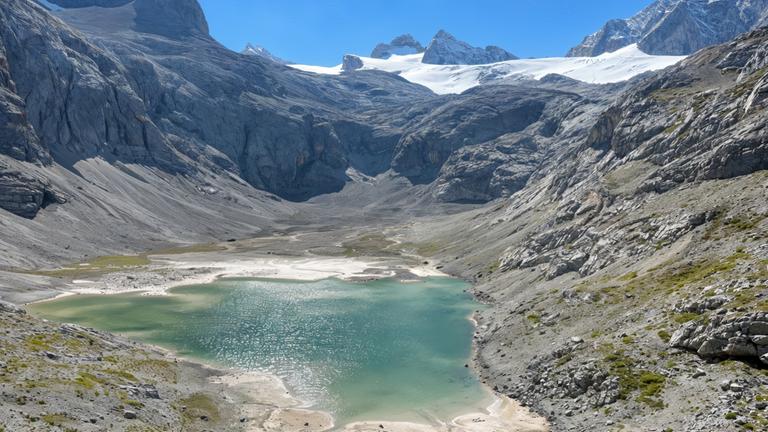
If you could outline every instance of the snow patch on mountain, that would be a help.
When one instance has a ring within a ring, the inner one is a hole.
[[[287,63],[286,61],[274,55],[265,48],[261,46],[248,43],[245,48],[241,52],[241,54],[246,55],[257,56],[265,58],[275,62],[283,64]]]
[[[483,65],[435,65],[422,63],[423,54],[416,54],[400,56],[394,55],[387,59],[377,59],[366,57],[358,57],[363,65],[356,70],[376,70],[394,73],[414,83],[423,85],[438,94],[460,93],[470,88],[484,84],[497,84],[522,79],[540,79],[546,75],[557,74],[588,83],[602,84],[624,81],[642,73],[665,68],[682,60],[685,56],[656,56],[645,54],[634,44],[613,52],[594,57],[568,57],[513,60]],[[291,67],[312,73],[337,75],[343,72],[342,65],[327,67],[304,65],[291,65]]]

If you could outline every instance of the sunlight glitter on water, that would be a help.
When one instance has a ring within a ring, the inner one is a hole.
[[[295,395],[315,407],[332,412],[340,422],[370,419],[415,421],[433,417],[448,419],[454,415],[483,409],[489,402],[489,396],[469,369],[463,366],[470,359],[473,328],[467,317],[478,306],[463,290],[468,284],[451,278],[428,278],[416,283],[402,283],[391,279],[357,283],[330,279],[313,282],[256,280],[222,280],[215,283],[176,288],[169,297],[150,297],[133,294],[108,296],[75,296],[33,305],[32,312],[52,320],[75,322],[114,332],[173,349],[183,355],[238,368],[270,372],[282,378]]]

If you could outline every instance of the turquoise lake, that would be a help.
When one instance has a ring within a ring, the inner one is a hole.
[[[470,369],[464,367],[471,357],[471,342],[474,329],[468,317],[478,306],[464,290],[469,286],[462,281],[448,278],[427,278],[417,282],[404,283],[388,279],[365,282],[348,282],[332,279],[310,282],[277,280],[226,279],[209,284],[174,288],[169,296],[113,295],[80,295],[32,305],[30,312],[51,320],[82,324],[172,349],[183,356],[225,366],[273,373],[281,377],[294,395],[317,408],[330,411],[340,424],[358,420],[428,421],[436,418],[446,420],[458,414],[482,410],[490,403],[490,396]]]

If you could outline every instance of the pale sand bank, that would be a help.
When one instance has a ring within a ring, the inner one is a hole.
[[[372,432],[376,431],[399,432],[545,432],[549,430],[546,420],[534,414],[514,401],[504,397],[497,397],[493,404],[488,408],[488,412],[467,414],[457,417],[447,424],[431,425],[407,422],[384,422],[369,421],[353,423],[345,426],[343,431],[350,432]]]
[[[547,432],[549,429],[545,419],[534,414],[514,401],[504,397],[496,397],[493,403],[486,412],[465,414],[457,417],[448,423],[436,424],[424,424],[413,422],[373,421],[356,422],[335,428],[333,418],[329,413],[305,408],[300,401],[291,396],[280,379],[267,374],[252,372],[233,372],[226,375],[216,376],[211,379],[211,383],[226,385],[229,394],[235,396],[241,403],[241,412],[249,432],[320,432],[333,429],[349,432],[372,432],[376,431],[397,432]]]
[[[168,256],[153,256],[151,265],[146,268],[110,273],[94,279],[77,279],[66,285],[62,295],[75,294],[114,294],[140,291],[145,295],[165,295],[169,289],[177,286],[210,283],[220,278],[256,278],[313,281],[331,278],[346,280],[363,280],[396,277],[406,280],[428,277],[448,275],[428,265],[412,266],[390,260],[380,260],[356,258],[314,257],[238,257],[216,256],[210,253],[191,254]]]

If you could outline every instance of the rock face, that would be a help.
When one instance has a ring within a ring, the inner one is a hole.
[[[64,203],[63,199],[57,196],[55,192],[51,190],[51,186],[44,180],[18,172],[8,171],[0,172],[0,208],[4,209],[19,216],[27,218],[33,218],[41,208],[49,204],[56,203]]]
[[[690,350],[705,358],[736,358],[760,362],[768,366],[768,316],[764,313],[755,313],[736,317],[715,316],[708,324],[702,324],[695,321],[688,322],[673,334],[670,340],[670,346]]]
[[[309,76],[255,56],[245,57],[227,50],[208,37],[204,18],[196,1],[140,0],[115,8],[87,7],[68,9],[55,13],[88,35],[88,41],[32,2],[10,1],[0,6],[0,46],[8,67],[1,76],[6,103],[0,114],[10,119],[2,128],[4,153],[23,160],[43,159],[47,153],[58,163],[70,164],[94,156],[112,162],[139,163],[174,173],[197,173],[203,168],[229,171],[256,187],[295,200],[302,200],[321,193],[339,190],[347,180],[345,172],[351,161],[366,161],[365,148],[379,150],[380,142],[392,144],[396,130],[388,130],[363,143],[360,136],[370,136],[374,125],[354,111],[417,97],[430,98],[430,91],[386,74],[360,74],[342,79]],[[372,165],[356,167],[363,172],[375,171]],[[105,26],[105,14],[111,18]],[[23,104],[18,94],[25,94]]]
[[[425,49],[411,34],[405,34],[395,38],[389,43],[380,43],[374,48],[370,56],[373,58],[383,59],[387,59],[393,55],[404,55],[422,53]]]
[[[41,161],[50,162],[50,157],[40,144],[39,139],[27,117],[26,106],[22,98],[16,94],[16,84],[12,81],[10,69],[4,48],[0,45],[0,153],[20,161],[35,162]]]
[[[647,191],[665,191],[683,182],[698,180],[731,178],[768,167],[768,149],[766,145],[766,129],[760,126],[766,121],[766,76],[762,66],[768,62],[764,45],[768,39],[768,30],[760,29],[727,44],[710,48],[660,73],[656,77],[641,82],[623,97],[621,103],[607,110],[585,143],[595,149],[609,149],[618,156],[633,159],[647,159],[661,167],[640,186]],[[702,78],[710,73],[720,75],[711,79]]]
[[[455,37],[443,30],[440,30],[431,41],[424,52],[422,62],[428,64],[450,65],[453,64],[465,64],[469,65],[494,63],[504,61],[517,59],[517,57],[503,49],[496,46],[489,46],[484,48],[474,47],[462,41],[456,39]]]
[[[248,43],[245,48],[240,53],[244,55],[258,56],[280,64],[287,64],[284,60],[274,55],[265,48],[261,46]]]
[[[364,66],[363,61],[359,57],[352,55],[345,55],[343,58],[342,67],[342,71],[347,72],[351,72],[360,69]]]
[[[437,196],[444,201],[483,201],[515,191],[524,185],[538,159],[538,140],[551,135],[572,107],[582,99],[578,96],[553,90],[505,86],[475,88],[436,106],[432,103],[430,113],[406,129],[395,150],[391,168],[414,181],[430,183],[437,178]]]
[[[96,24],[95,28],[102,27],[109,31],[117,31],[121,25],[126,25],[131,29],[138,32],[155,34],[167,37],[208,37],[208,25],[203,12],[196,0],[136,0],[132,1],[120,0],[53,0],[49,2],[58,5],[65,9],[61,15],[76,17],[86,15],[91,15],[93,20],[111,21],[105,26]],[[66,9],[72,9],[70,14]]]
[[[633,17],[625,20],[612,20],[605,24],[598,32],[586,37],[582,43],[569,51],[568,56],[594,56],[613,51],[636,42],[643,51],[650,54],[669,55],[687,55],[705,47],[728,41],[740,34],[765,24],[768,13],[768,2],[761,0],[722,0],[718,1],[698,0],[657,0]]]

